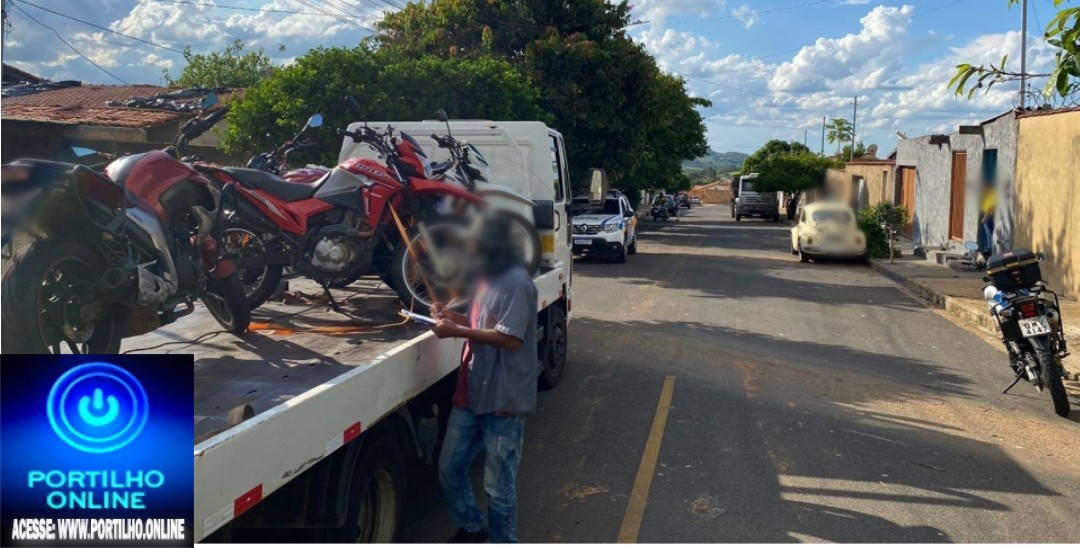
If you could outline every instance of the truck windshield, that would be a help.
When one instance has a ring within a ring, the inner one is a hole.
[[[745,192],[749,191],[753,191],[753,180],[745,180],[741,182],[741,191]]]
[[[852,216],[849,211],[839,210],[820,210],[813,213],[813,219],[815,223],[832,222],[844,224],[852,222]]]

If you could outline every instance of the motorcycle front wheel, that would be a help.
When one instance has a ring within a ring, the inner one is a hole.
[[[424,230],[433,249],[429,248],[422,235],[418,225],[408,229],[409,243],[400,242],[395,246],[391,268],[391,285],[406,308],[423,313],[436,301],[455,308],[463,306],[467,300],[468,280],[470,276],[466,237],[467,223],[462,219],[455,217],[442,217],[424,222]],[[436,258],[444,264],[441,273],[435,263]]]
[[[44,239],[35,241],[18,252],[3,274],[0,290],[3,321],[0,352],[30,354],[114,354],[119,351],[123,334],[121,313],[114,309],[93,323],[80,318],[88,312],[82,308],[87,288],[98,282],[100,272],[105,271],[105,260],[87,246],[68,241]]]
[[[209,278],[204,289],[198,295],[208,310],[218,323],[227,331],[234,334],[246,331],[250,323],[250,309],[238,271],[227,277],[220,279]]]

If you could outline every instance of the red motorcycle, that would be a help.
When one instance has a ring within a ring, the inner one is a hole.
[[[385,165],[370,159],[350,158],[313,183],[290,182],[263,170],[202,165],[196,167],[218,179],[236,201],[225,206],[233,211],[224,244],[238,260],[238,267],[244,270],[245,292],[253,308],[263,303],[274,292],[286,266],[295,275],[303,275],[328,288],[341,280],[355,279],[374,268],[406,304],[423,310],[436,300],[452,303],[461,302],[459,290],[469,274],[458,254],[463,247],[463,217],[447,214],[447,202],[481,207],[484,199],[457,185],[430,179],[430,166],[419,144],[405,132],[396,136],[391,126],[381,133],[365,126],[353,132],[338,129],[338,134],[372,146],[386,161]]]
[[[189,140],[206,131],[225,114],[223,110],[189,120],[167,150],[128,155],[111,162],[88,165],[29,159],[19,159],[2,167],[3,243],[6,257],[14,246],[21,246],[2,275],[2,353],[118,353],[123,338],[149,332],[194,311],[193,301],[200,298],[223,329],[236,333],[246,330],[251,316],[235,266],[218,246],[224,223],[219,194],[205,177],[178,159]],[[203,103],[202,111],[217,102],[212,93]],[[77,149],[77,155],[97,154],[89,149]]]

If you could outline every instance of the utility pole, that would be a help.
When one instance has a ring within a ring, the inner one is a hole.
[[[854,101],[853,115],[851,135],[851,147],[849,155],[849,161],[854,159],[855,141],[856,132],[857,114],[857,96],[855,96]]]
[[[803,144],[805,145],[803,146],[808,148],[807,145],[808,133],[808,129],[804,128],[804,141]]]
[[[1020,79],[1020,108],[1023,109],[1026,107],[1026,72],[1027,40],[1027,22],[1028,0],[1022,0],[1022,19],[1021,24],[1022,28],[1021,37],[1022,35],[1021,46],[1021,66],[1020,70],[1021,74]],[[1004,66],[1000,68],[1004,71]]]
[[[820,156],[824,157],[825,133],[826,135],[826,116],[823,116],[822,123],[821,139],[821,143]]]

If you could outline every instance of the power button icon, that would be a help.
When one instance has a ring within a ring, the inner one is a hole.
[[[107,362],[90,362],[71,369],[58,378],[50,391],[47,404],[47,413],[54,432],[69,445],[82,451],[93,453],[107,453],[124,447],[140,434],[148,418],[149,405],[145,390],[140,382],[127,370]]]

